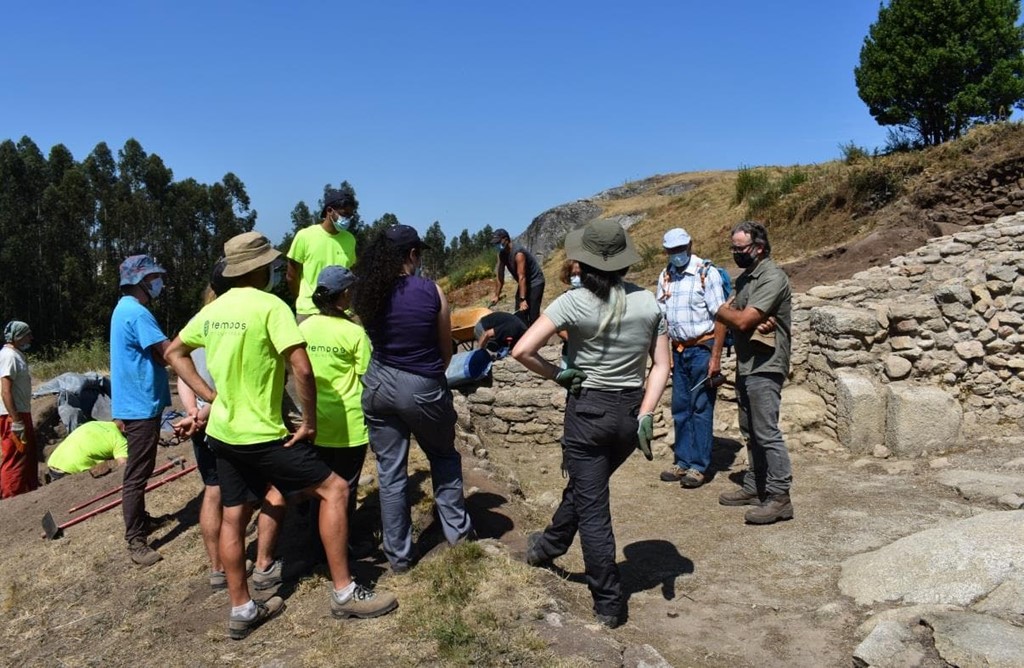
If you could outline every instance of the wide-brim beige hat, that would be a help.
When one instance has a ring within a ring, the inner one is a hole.
[[[226,264],[222,275],[226,278],[239,277],[269,264],[281,256],[281,252],[274,248],[267,237],[255,231],[238,234],[225,242],[224,253]]]
[[[641,260],[630,237],[620,224],[612,220],[597,220],[569,233],[565,239],[566,258],[586,264],[597,269],[608,271],[618,271],[634,264]]]

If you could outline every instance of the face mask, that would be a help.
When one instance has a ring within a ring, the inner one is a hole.
[[[282,265],[275,263],[271,265],[267,285],[262,289],[266,292],[271,292],[278,284],[280,280]]]
[[[500,243],[496,243],[494,247],[496,251],[500,253],[503,249],[503,244]]]
[[[342,217],[340,215],[332,221],[334,226],[337,231],[343,231],[349,229],[351,225],[351,218]]]
[[[582,284],[581,281],[581,277],[577,275],[572,275],[574,276],[570,276],[570,288],[575,289],[580,288]]]
[[[21,351],[28,351],[31,347],[31,342],[27,342],[17,346],[16,347]]]
[[[162,292],[164,285],[163,279],[161,277],[157,277],[149,281],[147,291],[151,299],[157,298]]]
[[[678,269],[682,269],[688,266],[690,259],[690,254],[687,252],[681,252],[669,256],[669,260],[672,265]]]
[[[755,263],[756,257],[752,253],[757,251],[752,250],[744,253],[733,253],[734,262],[741,268],[749,268]]]

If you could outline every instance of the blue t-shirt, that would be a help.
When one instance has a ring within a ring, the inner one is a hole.
[[[154,360],[150,347],[167,339],[157,323],[153,314],[134,297],[126,295],[121,297],[112,314],[110,348],[112,417],[122,419],[146,419],[160,416],[163,407],[171,405],[167,370]]]

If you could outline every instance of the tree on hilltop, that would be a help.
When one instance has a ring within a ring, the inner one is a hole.
[[[1024,28],[1017,25],[1020,15],[1020,0],[890,0],[887,6],[880,6],[878,19],[870,28],[860,53],[860,63],[854,72],[859,95],[879,124],[901,126],[917,136],[923,145],[934,145],[960,136],[974,124],[1009,118],[1014,106],[1024,109]]]

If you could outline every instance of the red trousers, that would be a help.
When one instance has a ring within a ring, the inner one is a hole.
[[[26,428],[21,439],[23,450],[19,448],[11,428],[13,421],[10,415],[0,415],[0,498],[7,498],[37,489],[38,485],[38,463],[35,434],[30,413],[21,413],[17,415]]]

